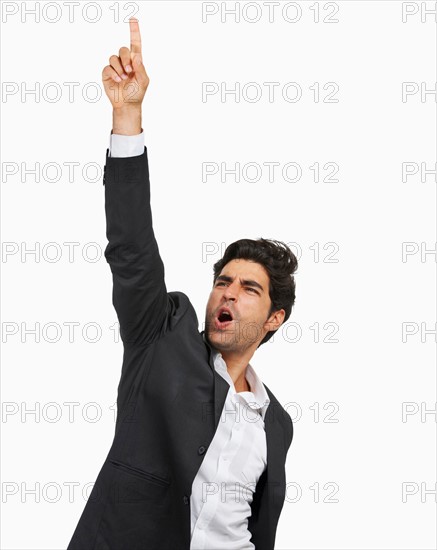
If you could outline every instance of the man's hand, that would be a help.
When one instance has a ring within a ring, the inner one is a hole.
[[[141,105],[150,80],[142,63],[141,38],[138,20],[132,17],[129,21],[130,26],[131,48],[123,47],[119,49],[119,56],[113,54],[109,60],[110,64],[102,70],[102,79],[105,91],[113,107],[113,133],[128,135],[133,135],[141,132]]]

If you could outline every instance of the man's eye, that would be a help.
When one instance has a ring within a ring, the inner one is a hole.
[[[253,288],[249,287],[247,289],[254,292],[258,292]]]
[[[226,283],[222,282],[218,282],[217,281],[216,286],[224,285]]]

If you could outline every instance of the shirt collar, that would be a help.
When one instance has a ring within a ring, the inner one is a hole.
[[[259,410],[261,415],[264,420],[267,409],[270,402],[268,395],[263,383],[256,373],[252,365],[249,362],[246,368],[246,378],[250,386],[250,391],[253,392],[255,404],[251,398],[249,401],[249,406]],[[226,364],[220,352],[208,342],[208,343],[211,348],[211,353],[215,370],[224,373],[229,382],[233,382],[227,370]],[[206,343],[205,333],[203,331],[203,339]],[[247,394],[247,392],[238,392],[240,393]]]

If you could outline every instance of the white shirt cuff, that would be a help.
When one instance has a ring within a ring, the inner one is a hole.
[[[140,134],[130,136],[110,133],[110,137],[109,156],[119,158],[124,157],[141,156],[144,152],[144,131],[142,130]]]

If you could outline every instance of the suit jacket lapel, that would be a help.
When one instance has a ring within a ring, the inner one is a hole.
[[[276,525],[284,502],[285,490],[285,448],[283,428],[279,419],[280,409],[280,405],[266,388],[271,400],[266,412],[265,421],[265,425],[267,448],[267,493],[262,496],[268,500],[263,505],[267,505],[266,516],[266,522],[270,527],[272,524]]]
[[[209,344],[206,340],[204,340],[208,350],[208,361],[209,365],[212,370],[214,377],[214,429],[217,429],[218,424],[230,386],[227,382],[221,375],[217,373],[214,366],[211,346]],[[201,332],[202,337],[204,337],[204,331]]]

